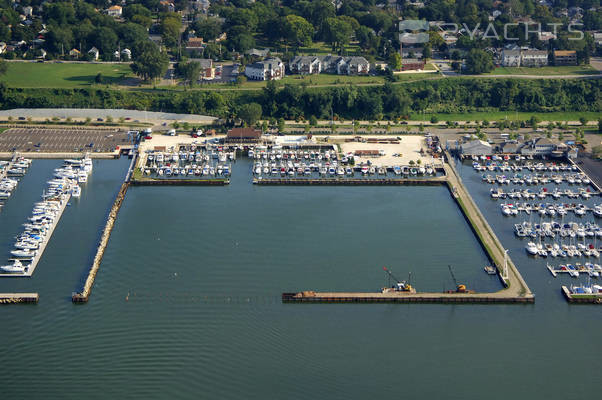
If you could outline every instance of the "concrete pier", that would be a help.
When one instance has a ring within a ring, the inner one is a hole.
[[[520,296],[507,296],[502,294],[502,292],[494,293],[427,293],[391,292],[384,293],[380,292],[320,292],[307,291],[295,293],[282,293],[282,301],[286,303],[502,303],[525,304],[534,303],[534,297]]]
[[[569,303],[583,303],[598,304],[598,305],[602,304],[602,293],[584,294],[572,294],[570,290],[565,286],[561,286],[561,290],[564,296]]]
[[[463,184],[459,175],[453,165],[453,160],[450,154],[445,152],[448,161],[443,165],[445,166],[448,185],[454,199],[460,207],[471,228],[478,237],[480,242],[497,269],[499,277],[507,288],[497,293],[501,293],[510,298],[518,297],[535,298],[533,294],[509,256],[505,255],[506,251],[474,201]],[[506,264],[506,271],[503,270]]]
[[[8,304],[29,303],[37,303],[39,299],[38,293],[0,293],[0,304]]]
[[[429,186],[440,185],[447,183],[445,177],[439,177],[419,179],[405,178],[366,178],[362,179],[358,178],[262,178],[253,178],[253,184],[262,185],[338,185],[349,186],[372,185],[397,185],[401,186],[406,185],[412,186],[421,185]]]

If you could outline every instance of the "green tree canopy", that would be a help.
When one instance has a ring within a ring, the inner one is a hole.
[[[243,120],[248,126],[252,126],[255,122],[261,118],[262,114],[262,109],[260,104],[252,102],[252,103],[243,104],[238,110],[237,117]]]

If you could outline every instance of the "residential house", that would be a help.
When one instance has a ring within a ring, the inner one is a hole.
[[[556,39],[557,37],[554,33],[546,31],[540,31],[542,32],[538,32],[538,39],[543,42],[546,42],[553,39]]]
[[[113,5],[106,10],[107,15],[113,17],[121,17],[122,15],[122,7],[118,5]]]
[[[168,12],[175,12],[175,7],[174,3],[166,0],[162,0],[161,2],[160,0],[160,4],[163,9]]]
[[[402,59],[402,71],[417,70],[423,70],[425,66],[425,62],[426,61],[413,58],[406,58]]]
[[[461,153],[465,155],[489,155],[493,154],[493,150],[491,144],[481,140],[473,140],[468,142],[461,145]]]
[[[423,56],[423,48],[419,48],[403,47],[402,50],[402,58],[422,58]]]
[[[98,60],[99,56],[99,51],[96,47],[92,47],[88,52],[88,53],[92,58],[94,61]]]
[[[319,74],[322,70],[322,65],[321,61],[318,57],[314,56],[295,56],[289,63],[289,69],[292,74],[299,74],[303,75],[312,74]]]
[[[598,44],[598,46],[602,45],[602,32],[597,32],[593,34],[594,40],[597,46]]]
[[[278,58],[270,58],[265,60],[256,62],[252,64],[247,65],[245,69],[245,76],[250,79],[255,80],[277,80],[282,78],[285,74],[285,68],[283,62]]]
[[[125,60],[131,60],[131,50],[127,48],[126,48],[121,51],[121,58]]]
[[[5,42],[0,42],[0,54],[4,53],[6,50],[7,46]]]
[[[368,61],[363,57],[345,57],[341,58],[337,64],[337,74],[342,75],[364,75],[369,73],[370,69],[370,65]]]
[[[548,52],[543,50],[527,50],[521,52],[521,65],[527,67],[539,67],[548,65]]]
[[[519,50],[504,50],[502,51],[501,60],[501,65],[505,67],[519,67],[521,63],[521,51]]]
[[[74,48],[69,51],[68,55],[73,58],[80,58],[81,56],[81,52],[77,49]]]
[[[23,14],[27,17],[28,17],[32,16],[33,12],[33,8],[30,6],[25,6],[27,7],[23,7]]]
[[[199,53],[203,51],[205,45],[202,38],[192,37],[193,38],[189,38],[186,44],[185,49],[190,52],[195,52]]]
[[[251,49],[246,51],[245,54],[246,55],[253,57],[261,58],[265,58],[269,56],[270,50],[266,48],[262,50],[253,48]]]
[[[577,65],[577,58],[576,51],[572,50],[555,50],[553,54],[554,64],[558,66],[569,65]]]

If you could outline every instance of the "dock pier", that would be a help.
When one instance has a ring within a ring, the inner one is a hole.
[[[253,184],[260,185],[344,185],[348,186],[369,185],[384,185],[415,186],[419,185],[432,186],[445,184],[445,177],[426,178],[422,179],[402,178],[366,178],[362,179],[356,178],[262,178],[253,178]]]
[[[433,292],[429,293],[389,292],[385,293],[379,292],[320,292],[307,291],[295,293],[282,293],[282,302],[285,303],[500,303],[523,304],[534,303],[534,296],[506,296],[502,292],[492,293],[437,293]]]
[[[582,294],[572,294],[568,287],[562,285],[561,290],[564,296],[569,303],[584,303],[595,304],[602,305],[602,293]]]
[[[37,303],[39,299],[39,293],[0,293],[0,304],[8,304],[31,303]]]

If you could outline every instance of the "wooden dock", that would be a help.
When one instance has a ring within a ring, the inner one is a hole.
[[[534,303],[534,296],[504,296],[502,292],[492,293],[422,293],[396,292],[322,292],[304,291],[306,292],[288,293],[282,293],[282,302],[287,303],[502,303],[523,304]]]
[[[7,304],[30,303],[37,303],[39,299],[39,293],[0,293],[0,304]]]
[[[566,286],[561,286],[561,290],[564,296],[569,303],[581,303],[598,304],[602,304],[602,293],[582,294],[572,294]]]
[[[358,178],[262,178],[253,178],[253,184],[262,185],[345,185],[349,186],[366,185],[383,185],[414,186],[421,185],[430,186],[441,185],[446,183],[445,177],[426,178],[422,179],[402,178],[366,178],[362,179]]]

